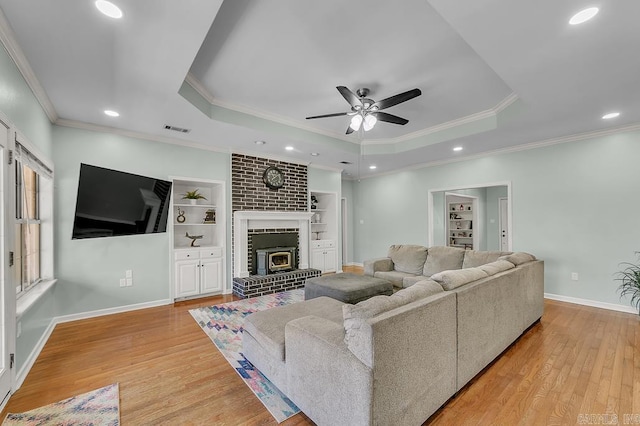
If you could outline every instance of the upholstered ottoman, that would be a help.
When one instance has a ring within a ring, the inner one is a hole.
[[[377,295],[391,295],[393,292],[393,286],[391,282],[380,278],[349,273],[338,273],[307,279],[305,285],[305,300],[311,299],[322,296],[326,296],[347,303],[354,304]]]

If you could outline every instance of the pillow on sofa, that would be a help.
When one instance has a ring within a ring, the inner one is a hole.
[[[419,245],[392,245],[389,249],[388,256],[393,262],[394,266],[394,270],[417,275],[421,275],[427,256],[427,248]]]
[[[450,270],[444,271],[433,275],[431,278],[442,286],[444,290],[452,290],[470,282],[488,277],[488,274],[484,271],[478,268],[466,268],[468,269]]]
[[[429,277],[437,273],[447,270],[461,269],[465,253],[464,249],[452,247],[441,246],[429,247],[427,258],[423,270],[422,275]]]
[[[509,255],[500,257],[499,260],[506,260],[517,266],[521,264],[536,260],[536,257],[528,253],[522,252],[518,252]]]
[[[494,275],[500,272],[515,268],[515,267],[512,263],[505,260],[499,260],[477,267],[487,273],[490,276]]]
[[[509,254],[504,252],[498,251],[490,251],[470,250],[466,250],[464,255],[464,259],[462,265],[462,269],[467,268],[476,267],[490,263],[496,261],[501,256]]]

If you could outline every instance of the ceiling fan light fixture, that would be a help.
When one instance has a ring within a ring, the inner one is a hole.
[[[377,122],[377,118],[373,114],[369,114],[364,118],[364,122],[363,127],[365,131],[369,131],[370,130],[374,127]]]
[[[350,125],[351,129],[355,130],[353,131],[358,131],[361,125],[362,125],[363,119],[362,115],[358,114],[352,117]]]

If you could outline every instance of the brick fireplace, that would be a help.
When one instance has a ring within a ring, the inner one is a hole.
[[[233,293],[240,297],[249,297],[302,287],[307,278],[320,275],[320,270],[309,269],[310,259],[310,219],[312,215],[308,210],[307,165],[232,153],[231,172],[233,227],[232,239],[233,267]],[[297,264],[296,270],[280,271],[265,275],[258,275],[254,258],[252,237],[264,233],[292,233],[296,235],[295,243],[287,244],[287,247],[295,247]],[[285,182],[283,187],[276,190],[267,187],[261,179],[265,168],[275,166],[284,172]]]

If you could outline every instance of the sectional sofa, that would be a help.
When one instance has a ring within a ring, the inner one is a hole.
[[[322,297],[249,315],[246,319],[243,336],[243,354],[299,407],[310,418],[319,425],[416,425],[422,423],[543,315],[543,262],[526,253],[481,252],[445,247],[425,247],[413,245],[394,245],[386,257],[365,262],[365,273],[390,279],[399,290],[390,296],[377,296],[353,305]]]

